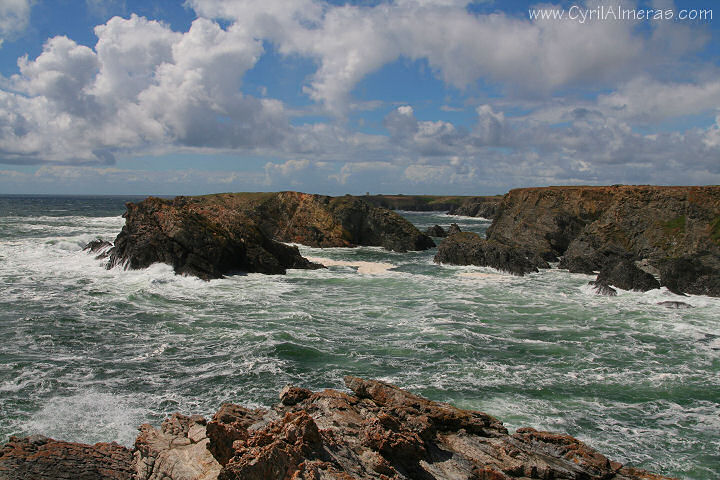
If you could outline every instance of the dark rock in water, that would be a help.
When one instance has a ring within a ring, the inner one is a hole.
[[[223,215],[213,215],[193,207],[182,196],[170,201],[150,197],[137,204],[127,203],[126,223],[116,240],[109,259],[108,268],[118,265],[133,269],[145,268],[159,262],[171,265],[178,274],[194,275],[206,280],[221,277],[226,274],[245,272],[255,272],[271,274],[283,274],[289,268],[321,268],[322,266],[310,262],[301,256],[297,247],[286,245],[268,238],[252,221],[243,221],[242,215],[228,211]]]
[[[34,437],[23,439],[12,438],[0,451],[0,479],[49,479],[218,480],[426,480],[540,478],[603,480],[662,480],[667,478],[615,462],[570,435],[521,428],[511,435],[498,419],[479,411],[463,410],[444,403],[434,402],[382,382],[345,376],[345,383],[352,394],[330,389],[315,393],[292,386],[283,390],[280,403],[268,410],[252,410],[233,404],[224,404],[208,423],[203,417],[174,414],[158,428],[142,425],[133,452],[114,444],[80,445]]]
[[[429,236],[434,237],[446,237],[447,233],[444,228],[438,225],[434,225],[434,226],[428,228],[425,233]]]
[[[677,293],[686,293],[698,295],[720,296],[720,260],[710,255],[701,256],[686,256],[665,259],[661,261],[659,266],[661,283],[671,291]]]
[[[650,274],[639,269],[633,260],[629,259],[623,259],[612,264],[606,265],[599,272],[595,284],[611,285],[626,290],[645,291],[660,288],[660,283]]]
[[[538,259],[528,257],[524,252],[502,244],[481,238],[478,234],[470,232],[462,232],[448,237],[440,245],[434,259],[435,263],[444,263],[458,265],[465,265],[488,266],[520,276],[529,273],[538,271]]]
[[[113,246],[113,244],[98,238],[98,239],[91,241],[83,247],[83,251],[87,251],[90,253],[97,253],[96,259],[100,259],[107,258],[110,254],[110,250]]]
[[[595,281],[591,281],[587,284],[593,286],[593,290],[594,290],[596,294],[600,295],[609,296],[617,296],[617,291],[613,288],[608,285],[603,283],[599,283]]]
[[[451,223],[447,231],[447,236],[451,236],[461,232],[461,231],[460,227],[455,223]]]
[[[92,445],[60,441],[37,435],[21,438],[13,436],[0,450],[0,480],[75,480],[131,479],[134,471],[132,451],[115,443],[99,443]]]
[[[657,305],[664,306],[668,308],[682,309],[689,308],[693,308],[693,306],[684,302],[676,301],[661,301],[663,302],[658,302]]]

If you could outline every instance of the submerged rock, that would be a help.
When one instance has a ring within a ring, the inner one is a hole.
[[[599,283],[595,281],[591,281],[587,284],[592,286],[596,294],[606,296],[617,296],[617,290],[608,285],[604,283]]]
[[[663,306],[669,308],[680,309],[693,308],[693,306],[687,303],[679,301],[661,301],[663,302],[658,302],[657,305]]]
[[[107,241],[98,238],[89,242],[83,247],[83,251],[87,251],[90,253],[97,253],[96,259],[100,259],[107,258],[110,254],[110,250],[113,246],[113,244]]]
[[[252,410],[233,404],[224,404],[207,425],[202,417],[173,414],[158,430],[144,424],[136,441],[132,465],[129,450],[116,446],[112,455],[100,454],[101,461],[119,467],[108,470],[90,470],[85,466],[97,461],[97,446],[82,445],[47,456],[36,455],[34,450],[24,450],[13,456],[5,455],[19,443],[33,441],[14,439],[0,451],[0,479],[57,478],[163,480],[287,480],[427,480],[541,478],[643,480],[668,478],[614,462],[584,443],[568,435],[522,428],[511,434],[497,418],[478,411],[462,410],[445,403],[434,402],[382,382],[345,376],[345,383],[353,394],[330,389],[315,393],[292,386],[283,390],[280,403],[269,410]],[[9,470],[16,465],[25,465],[25,470]],[[122,461],[107,462],[117,454]],[[66,471],[76,475],[63,476]]]
[[[521,276],[529,273],[538,271],[538,266],[545,269],[547,264],[540,259],[530,258],[522,251],[499,243],[481,238],[478,234],[470,232],[462,232],[448,237],[439,247],[434,259],[435,263],[443,263],[457,265],[464,265],[487,266]]]

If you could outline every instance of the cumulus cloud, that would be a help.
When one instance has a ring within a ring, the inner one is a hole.
[[[27,26],[29,21],[32,2],[31,0],[4,0],[0,5],[0,46],[2,46],[3,40],[8,37],[23,31]]]

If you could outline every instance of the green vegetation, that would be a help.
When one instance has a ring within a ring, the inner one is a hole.
[[[682,215],[666,222],[663,222],[662,225],[666,233],[674,235],[679,234],[685,233],[686,221],[686,216]]]
[[[717,217],[711,222],[710,227],[710,235],[712,240],[716,243],[720,244],[720,216],[718,217]]]

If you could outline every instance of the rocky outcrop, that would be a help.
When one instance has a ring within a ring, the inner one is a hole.
[[[113,244],[99,238],[89,242],[83,247],[83,251],[96,254],[96,259],[101,259],[106,258],[110,255],[110,251],[113,246]]]
[[[480,197],[470,197],[463,200],[461,204],[455,205],[448,211],[448,215],[453,215],[475,217],[480,217],[493,220],[497,214],[500,203],[502,199],[502,196],[482,196]]]
[[[131,478],[133,471],[131,450],[114,443],[99,443],[92,445],[59,441],[38,435],[22,438],[10,437],[9,442],[0,449],[0,480],[91,480],[100,479],[123,480]]]
[[[221,466],[207,447],[210,441],[206,432],[206,420],[200,415],[187,416],[176,413],[163,422],[159,430],[148,424],[140,426],[140,433],[135,442],[135,446],[133,466],[135,475],[134,480],[212,480],[216,479],[221,470]]]
[[[663,285],[675,293],[685,293],[701,295],[720,296],[720,258],[710,255],[699,255],[693,256],[685,255],[680,257],[663,259],[659,263],[660,277]]]
[[[461,232],[447,238],[440,244],[434,262],[456,265],[464,265],[487,266],[521,276],[533,272],[537,272],[539,268],[549,268],[548,263],[538,257],[533,256],[519,249],[508,246],[495,241],[483,239],[478,234],[471,232]]]
[[[667,478],[614,462],[584,443],[568,435],[521,428],[511,435],[499,420],[482,412],[455,408],[449,404],[434,402],[382,382],[346,377],[344,382],[353,394],[332,390],[315,392],[295,387],[284,388],[279,404],[268,410],[252,410],[226,403],[207,424],[202,417],[176,414],[164,422],[160,431],[144,424],[136,442],[132,466],[129,450],[114,445],[111,453],[101,455],[101,465],[120,465],[114,470],[90,470],[83,466],[97,461],[98,446],[73,444],[71,449],[57,451],[56,455],[36,455],[37,449],[19,449],[18,444],[32,444],[33,440],[14,439],[0,451],[0,478],[25,479],[42,478],[202,480],[218,479],[225,480],[445,480],[458,479],[509,480],[515,478],[557,478],[599,480],[659,480]],[[62,476],[66,465],[73,468],[74,476]],[[6,453],[20,450],[14,457]],[[82,462],[75,461],[79,451]],[[16,466],[25,466],[19,470],[9,469]]]
[[[627,258],[611,264],[606,264],[600,271],[595,282],[595,286],[602,285],[609,286],[611,285],[624,290],[645,291],[660,288],[660,283],[656,280],[654,276],[638,268],[631,259]]]
[[[720,186],[698,187],[615,186],[611,187],[554,187],[511,190],[503,199],[496,218],[488,231],[488,239],[535,252],[551,262],[563,256],[559,266],[577,272],[590,273],[629,255],[633,261],[644,260],[650,268],[660,268],[665,265],[665,275],[660,275],[662,284],[678,291],[695,292],[710,295],[718,295],[717,280],[720,276]],[[698,264],[692,267],[683,259],[688,257]]]
[[[447,231],[447,236],[451,236],[461,232],[461,231],[460,227],[455,223],[451,223]]]
[[[255,272],[271,274],[282,274],[289,268],[318,268],[322,266],[310,262],[301,256],[297,247],[285,245],[270,238],[241,212],[227,210],[220,214],[203,209],[200,204],[179,196],[171,201],[150,197],[137,204],[128,203],[125,215],[126,223],[110,251],[108,268],[118,265],[133,269],[146,268],[154,263],[165,263],[171,265],[178,274],[194,275],[206,280],[240,272]]]
[[[434,246],[434,242],[401,216],[388,210],[374,207],[354,197],[328,197],[292,192],[261,194],[223,194],[194,197],[179,197],[169,200],[150,197],[138,203],[127,203],[126,223],[110,251],[108,267],[121,265],[127,268],[145,268],[156,262],[171,264],[176,273],[211,279],[238,272],[255,272],[280,275],[290,268],[321,268],[301,257],[296,246],[286,246],[283,242],[319,247],[381,246],[393,251],[423,250]]]
[[[433,226],[428,228],[425,233],[429,236],[434,237],[438,237],[443,238],[447,236],[447,232],[439,225],[435,225]]]

